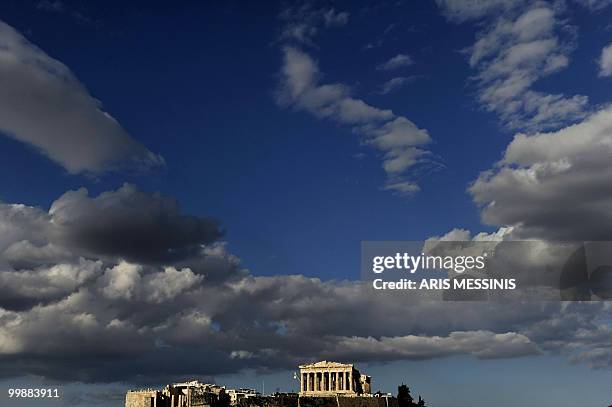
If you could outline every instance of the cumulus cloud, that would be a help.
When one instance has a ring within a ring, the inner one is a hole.
[[[406,54],[399,54],[382,63],[377,66],[377,69],[387,71],[394,70],[414,64],[414,62],[410,56]]]
[[[515,226],[515,232],[524,237],[536,237],[558,239],[611,240],[612,220],[612,195],[608,192],[612,174],[609,158],[612,151],[612,107],[606,107],[577,124],[552,132],[529,135],[517,134],[506,149],[503,159],[492,169],[482,173],[469,189],[475,200],[482,208],[482,220],[489,224]]]
[[[612,76],[612,43],[603,48],[599,61],[599,69],[600,67],[599,76],[603,77]]]
[[[147,193],[140,191],[130,184],[126,184],[115,191],[105,192],[94,198],[90,197],[87,190],[83,188],[76,191],[69,191],[53,202],[48,213],[50,223],[53,229],[50,233],[56,233],[64,244],[88,252],[144,262],[162,262],[185,257],[198,250],[200,246],[217,240],[222,234],[216,220],[185,215],[180,212],[180,207],[175,199],[156,193]]]
[[[0,231],[6,232],[0,243],[0,250],[4,250],[3,260],[16,268],[30,267],[64,259],[89,255],[115,257],[150,264],[156,264],[180,260],[199,253],[203,245],[213,242],[223,235],[216,220],[183,215],[176,200],[157,193],[141,192],[132,185],[126,184],[115,191],[105,192],[96,197],[90,197],[84,188],[67,192],[53,202],[48,212],[23,205],[0,204]]]
[[[588,108],[588,97],[583,95],[548,94],[533,89],[539,80],[563,69],[569,65],[569,55],[573,49],[574,37],[572,28],[558,15],[561,11],[552,4],[541,2],[529,4],[522,1],[450,1],[437,1],[444,13],[453,21],[460,22],[481,18],[485,23],[485,28],[478,33],[476,42],[468,49],[470,66],[478,72],[474,78],[479,90],[479,100],[485,109],[499,115],[504,125],[510,129],[522,129],[533,131],[559,127],[586,117]]]
[[[33,147],[64,168],[70,173],[98,173],[123,168],[142,170],[164,165],[163,158],[151,152],[128,134],[116,120],[101,108],[100,102],[94,98],[65,65],[51,57],[31,43],[12,27],[0,21],[0,132],[8,136]]]
[[[145,274],[143,266],[122,262],[106,270],[104,274],[99,280],[101,293],[106,297],[113,300],[122,299],[126,300],[139,299],[149,302],[162,303],[173,299],[178,295],[199,283],[203,280],[203,276],[194,274],[189,268],[178,270],[173,267],[166,267],[160,272]]]
[[[444,302],[437,294],[422,292],[409,296],[402,293],[378,293],[363,282],[322,280],[299,275],[256,276],[245,270],[220,240],[199,240],[200,251],[177,251],[181,256],[144,256],[157,262],[126,261],[124,257],[130,250],[119,253],[105,249],[114,245],[100,244],[84,247],[65,237],[71,233],[64,228],[94,229],[98,226],[88,221],[80,225],[65,218],[80,219],[79,210],[62,212],[62,228],[55,229],[55,213],[23,205],[5,205],[0,209],[1,228],[12,232],[4,236],[0,252],[0,376],[36,375],[54,379],[89,381],[141,380],[150,381],[170,381],[189,375],[215,375],[249,369],[294,368],[297,363],[322,358],[361,362],[446,357],[454,355],[471,355],[478,358],[514,357],[544,353],[562,354],[588,362],[601,351],[602,330],[595,329],[601,316],[612,312],[605,303],[579,304],[540,303],[494,304]],[[99,195],[114,199],[90,198],[76,190],[77,200],[103,206],[111,214],[124,213],[127,198],[115,195],[128,194],[138,206],[146,203],[137,196],[145,193],[126,187]],[[186,234],[190,243],[193,236],[179,215],[163,220],[171,235]],[[133,239],[139,229],[143,237],[152,233],[146,215],[131,226]],[[17,245],[25,250],[23,255],[35,260],[22,259],[14,267]],[[446,238],[469,238],[468,231],[457,231]],[[120,239],[121,227],[115,235],[103,234],[100,239]],[[23,231],[24,225],[36,226],[36,234]],[[164,200],[149,193],[149,200]],[[479,236],[496,240],[497,235]]]
[[[41,302],[47,302],[53,300],[58,300],[71,293],[94,277],[100,276],[102,268],[102,262],[98,260],[88,260],[81,258],[72,263],[60,258],[55,261],[66,261],[46,266],[42,266],[35,269],[7,270],[0,271],[0,290],[3,294],[2,305],[9,308],[26,308]]]

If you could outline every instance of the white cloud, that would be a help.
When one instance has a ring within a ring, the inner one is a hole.
[[[390,181],[382,189],[392,191],[401,195],[411,195],[416,193],[420,191],[420,187],[415,183],[407,181],[400,181],[396,182]]]
[[[612,0],[575,0],[573,1],[583,6],[588,8],[592,11],[597,11],[602,9],[610,5],[612,5]]]
[[[602,49],[601,56],[599,62],[599,69],[600,67],[599,76],[603,77],[612,76],[612,43]]]
[[[415,76],[410,76],[408,77],[396,77],[389,80],[384,83],[381,87],[379,93],[385,95],[396,91],[415,81],[417,77]]]
[[[477,35],[477,40],[469,49],[470,56],[469,60],[470,66],[478,71],[474,79],[479,87],[479,100],[485,109],[499,115],[504,126],[510,129],[522,129],[534,131],[559,127],[586,117],[589,97],[582,95],[547,94],[533,89],[540,79],[567,67],[574,40],[571,27],[556,15],[563,9],[551,4],[541,2],[530,4],[520,1],[512,2],[455,0],[438,2],[448,17],[459,22],[481,17],[485,21],[484,28]]]
[[[407,118],[394,114],[392,110],[373,106],[353,96],[350,87],[341,83],[322,84],[322,76],[317,62],[303,50],[304,46],[316,47],[313,40],[321,26],[343,25],[347,23],[349,14],[345,12],[337,12],[333,9],[317,8],[313,3],[307,2],[302,4],[285,8],[278,16],[283,23],[280,39],[282,44],[283,62],[277,100],[279,105],[308,112],[318,118],[330,120],[349,127],[353,133],[361,136],[363,144],[375,146],[382,154],[383,160],[382,166],[387,174],[386,190],[391,190],[401,194],[413,193],[419,190],[418,185],[410,177],[406,170],[416,165],[431,164],[430,155],[421,147],[431,141],[427,130],[419,128]],[[396,69],[414,63],[409,55],[399,54],[379,66],[379,69],[388,70]],[[396,77],[384,84],[380,93],[385,94],[398,89],[414,79],[414,77]]]
[[[182,293],[199,284],[203,281],[203,276],[194,274],[189,268],[178,270],[174,267],[165,267],[163,272],[154,273],[147,276],[145,280],[146,299],[151,302],[160,303],[172,300]]]
[[[147,271],[140,265],[121,262],[115,266],[106,270],[99,280],[102,294],[107,298],[115,300],[121,299],[126,300],[143,300],[147,302],[159,304],[173,300],[182,293],[202,282],[203,276],[194,274],[188,267],[178,271],[175,267],[166,267],[161,271]]]
[[[100,102],[91,96],[86,89],[67,67],[32,44],[12,27],[0,21],[0,131],[6,135],[32,146],[63,167],[70,173],[96,173],[128,167],[140,170],[165,164],[162,157],[152,153],[130,136],[114,118],[101,109]]]
[[[541,238],[577,240],[612,240],[612,194],[609,187],[612,183],[612,168],[609,158],[612,154],[612,107],[606,107],[577,124],[552,132],[529,135],[517,134],[507,148],[502,159],[493,169],[483,172],[469,189],[475,200],[482,208],[482,219],[489,224],[514,227],[514,235],[525,238]]]
[[[308,45],[314,45],[313,40],[319,30],[319,26],[330,27],[339,27],[347,24],[351,15],[347,12],[338,12],[333,8],[317,8],[310,2],[304,2],[304,3],[283,9],[278,17],[284,22],[284,26],[280,38],[285,41],[289,40]]]
[[[436,0],[437,5],[442,9],[444,14],[449,20],[457,22],[464,22],[470,20],[479,19],[491,14],[503,12],[511,9],[525,3],[525,0]]]
[[[117,265],[107,270],[101,280],[103,284],[102,292],[106,297],[114,300],[119,299],[129,300],[137,297],[137,292],[140,288],[141,274],[142,267],[139,265],[122,262]]]
[[[349,12],[336,12],[333,8],[323,12],[324,21],[326,26],[332,26],[337,25],[339,26],[347,24],[349,19]]]
[[[390,70],[394,70],[414,64],[414,62],[410,56],[406,54],[398,54],[385,62],[378,65],[377,68],[379,70],[384,70],[388,71]]]
[[[281,86],[278,95],[278,102],[282,105],[309,112],[317,117],[332,120],[351,127],[354,132],[361,135],[367,144],[374,146],[384,154],[383,167],[390,178],[390,185],[414,184],[401,177],[411,167],[425,161],[426,152],[419,147],[431,142],[427,131],[419,128],[407,118],[395,115],[391,110],[377,108],[351,96],[350,88],[341,84],[320,84],[321,75],[317,64],[308,54],[294,47],[285,47]]]

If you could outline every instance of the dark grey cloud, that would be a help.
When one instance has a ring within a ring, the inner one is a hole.
[[[90,256],[148,263],[169,264],[197,255],[204,245],[214,242],[223,235],[218,222],[211,218],[197,217],[183,214],[176,200],[158,193],[145,193],[128,183],[116,190],[105,192],[96,197],[90,197],[86,188],[67,192],[53,202],[48,212],[25,206],[4,204],[0,206],[0,225],[8,242],[4,244],[4,259],[17,268],[53,262],[75,256]]]
[[[70,173],[97,173],[125,168],[143,170],[164,165],[164,158],[153,153],[129,135],[127,131],[108,113],[102,110],[100,102],[90,95],[85,87],[66,66],[31,43],[12,27],[0,20],[0,132],[33,147],[63,167]]]
[[[612,194],[609,187],[612,182],[612,169],[610,162],[612,139],[612,108],[606,107],[577,124],[554,132],[530,135],[518,134],[508,146],[501,161],[490,170],[482,173],[469,189],[476,203],[482,207],[481,215],[484,222],[488,224],[513,227],[515,236],[522,238],[533,238],[579,240],[612,240]]]
[[[177,200],[157,193],[152,194],[141,192],[131,185],[127,184],[117,190],[103,193],[94,198],[89,197],[86,189],[67,192],[54,202],[49,210],[50,221],[54,227],[53,231],[65,245],[99,255],[104,255],[142,262],[168,262],[180,260],[197,252],[203,244],[211,243],[221,237],[222,233],[216,220],[209,218],[202,218],[181,214]]]
[[[445,302],[432,293],[378,293],[365,283],[352,281],[325,281],[300,275],[255,276],[241,266],[238,258],[227,251],[216,226],[201,234],[199,225],[212,225],[209,220],[182,215],[175,201],[157,194],[148,194],[128,185],[92,198],[83,190],[68,192],[53,203],[49,212],[23,205],[3,205],[0,209],[0,228],[5,231],[0,250],[0,376],[38,375],[52,379],[93,382],[134,381],[162,382],[191,376],[216,375],[250,369],[292,368],[302,361],[324,358],[364,362],[447,357],[454,355],[471,355],[477,358],[517,357],[551,352],[587,361],[592,352],[601,352],[604,331],[593,329],[599,318],[612,312],[606,303],[586,304],[583,308],[551,302],[506,304]],[[151,237],[164,228],[175,238],[150,247],[172,248],[182,256],[146,256],[140,251],[99,242],[103,237],[120,239],[128,231],[134,241]],[[94,215],[115,226],[116,236],[93,221]],[[99,236],[87,245],[74,236]]]

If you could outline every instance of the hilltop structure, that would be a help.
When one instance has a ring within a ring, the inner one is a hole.
[[[161,391],[152,389],[143,389],[139,390],[131,390],[126,393],[125,403],[125,407],[167,407],[169,402],[167,398]]]
[[[166,385],[162,391],[149,389],[143,390],[131,390],[126,393],[125,407],[227,407],[230,403],[230,396],[226,394],[225,387],[218,386],[214,384],[209,384],[203,383],[196,381],[177,383]]]
[[[252,389],[227,389],[223,386],[203,383],[196,380],[166,385],[163,390],[149,389],[128,391],[125,400],[125,407],[288,407],[414,407],[408,390],[404,405],[399,405],[398,400],[389,394],[371,393],[371,377],[362,373],[351,364],[326,361],[320,361],[315,363],[300,365],[300,393],[276,393],[272,395],[263,395]]]
[[[300,365],[300,396],[311,396],[309,397],[341,395],[348,396],[371,395],[371,377],[361,373],[355,368],[353,364],[344,364],[336,362],[325,361],[316,362],[316,363]]]
[[[230,389],[226,390],[226,394],[228,394],[230,398],[230,404],[233,406],[239,404],[243,400],[256,397],[260,397],[261,393],[253,389],[245,388],[240,388],[238,389]]]

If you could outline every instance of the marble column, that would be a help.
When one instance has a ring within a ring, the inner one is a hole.
[[[351,372],[347,371],[346,374],[346,384],[347,382],[346,390],[352,391],[352,377]]]

